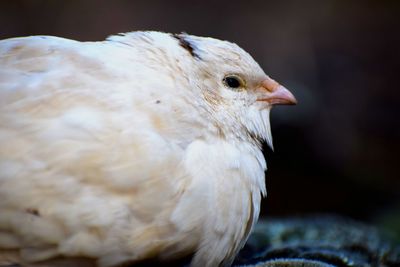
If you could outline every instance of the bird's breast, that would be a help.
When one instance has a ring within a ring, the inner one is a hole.
[[[195,266],[212,263],[216,265],[229,263],[243,245],[253,225],[258,218],[261,195],[264,191],[264,177],[265,163],[260,152],[249,144],[237,143],[230,143],[225,140],[216,139],[211,141],[197,140],[190,144],[185,153],[183,165],[187,173],[189,182],[172,216],[174,222],[187,230],[200,228],[202,234],[199,245],[199,250],[194,259]]]

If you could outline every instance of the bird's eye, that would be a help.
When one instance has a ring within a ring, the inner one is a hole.
[[[229,75],[224,77],[223,82],[227,87],[234,89],[238,89],[244,87],[244,81],[239,77],[235,75]]]

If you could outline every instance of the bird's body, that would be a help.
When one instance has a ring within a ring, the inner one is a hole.
[[[137,32],[108,38],[102,42],[81,42],[54,37],[40,36],[9,39],[0,42],[0,263],[7,261],[7,255],[17,255],[18,261],[24,264],[45,262],[55,258],[90,258],[102,266],[113,266],[128,262],[133,263],[150,258],[171,259],[193,254],[192,266],[208,266],[229,265],[246,240],[259,214],[261,195],[265,194],[264,173],[266,167],[259,143],[262,139],[270,141],[268,113],[271,105],[259,97],[261,93],[255,90],[232,90],[221,84],[225,74],[246,75],[246,88],[269,79],[249,55],[235,45],[214,39],[154,32]]]

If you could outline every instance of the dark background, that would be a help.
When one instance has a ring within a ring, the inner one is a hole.
[[[333,213],[346,216],[385,227],[400,235],[400,194],[399,155],[400,151],[399,128],[400,14],[400,1],[336,1],[332,0],[272,1],[160,1],[73,1],[38,0],[34,1],[2,0],[0,4],[0,38],[30,35],[54,35],[81,40],[102,40],[110,34],[138,30],[157,30],[171,32],[186,32],[197,35],[229,40],[236,43],[251,53],[269,75],[282,83],[296,95],[299,103],[296,107],[275,107],[272,113],[272,124],[275,148],[275,153],[266,148],[266,155],[269,168],[267,175],[268,198],[263,202],[262,216],[284,216]]]

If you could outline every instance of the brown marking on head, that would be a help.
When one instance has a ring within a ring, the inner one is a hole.
[[[215,107],[224,103],[224,99],[221,96],[214,92],[210,90],[205,90],[201,93],[203,93],[203,97],[211,106]]]
[[[16,60],[12,65],[19,70],[22,71],[29,73],[38,73],[45,72],[49,70],[49,65],[51,64],[51,60],[49,58],[43,57],[38,57],[34,58],[27,58],[23,60]]]
[[[10,50],[7,52],[10,54],[17,53],[23,49],[24,49],[24,46],[18,43],[16,45],[12,46]]]
[[[242,128],[244,129],[245,133],[245,135],[249,141],[261,148],[262,142],[262,138],[254,133],[250,131],[244,126]]]
[[[156,128],[154,129],[156,129],[160,131],[161,131],[167,127],[167,126],[162,117],[156,114],[155,114],[151,116],[150,117],[152,125]]]
[[[47,50],[37,46],[33,45],[25,45],[18,42],[10,47],[7,51],[2,51],[2,54],[0,58],[1,62],[0,63],[2,67],[4,66],[6,70],[8,66],[16,67],[19,69],[26,71],[42,69],[44,65],[44,61],[46,63],[50,60],[44,59],[47,54],[49,54]]]
[[[216,127],[218,136],[222,139],[225,139],[226,137],[226,136],[222,127],[221,127],[216,123],[213,125]]]
[[[88,72],[92,75],[97,75],[103,79],[106,78],[116,78],[112,76],[111,76],[106,68],[104,64],[101,60],[83,55],[78,51],[68,50],[64,50],[61,56],[62,56],[63,60],[65,57],[65,62],[72,64],[77,67],[78,70]]]
[[[186,39],[185,38],[184,34],[172,34],[172,38],[173,37],[179,41],[179,45],[190,53],[190,55],[197,59],[201,59],[199,55],[195,52],[195,49],[193,45]]]
[[[40,217],[40,214],[38,210],[34,208],[28,208],[27,207],[26,212],[35,216]]]

